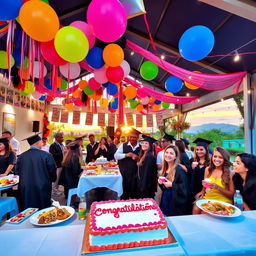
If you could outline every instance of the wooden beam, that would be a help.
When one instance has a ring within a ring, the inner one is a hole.
[[[255,22],[256,22],[256,4],[254,1],[248,0],[199,0],[199,1],[215,7],[221,9],[239,16],[252,21]]]
[[[212,71],[218,74],[229,73],[231,72],[226,70],[225,70],[215,65],[211,65],[211,63],[204,61],[196,61],[192,63],[194,63],[204,68]],[[180,56],[178,49],[175,48],[156,39],[154,39],[154,42],[156,46],[164,50],[165,51],[177,56]],[[129,27],[128,27],[126,31],[126,33],[138,38],[139,39],[143,41],[148,43],[150,40],[146,34],[142,33],[141,32]]]

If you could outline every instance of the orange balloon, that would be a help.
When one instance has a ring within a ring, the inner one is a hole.
[[[29,80],[30,76],[29,73],[29,69],[27,68],[28,69],[23,69],[22,75],[22,79],[27,80]],[[20,75],[20,70],[18,72]]]
[[[120,66],[124,59],[124,54],[123,50],[119,45],[115,44],[110,44],[106,46],[103,51],[103,57],[105,64],[111,67],[115,67]]]
[[[163,94],[170,96],[174,96],[174,94],[170,92],[167,92]]]
[[[139,112],[141,112],[144,108],[142,104],[138,104],[136,107],[136,110]]]
[[[161,106],[161,104],[157,105],[153,105],[152,108],[152,109],[158,111],[156,110],[160,110]]]
[[[83,80],[82,80],[78,83],[78,87],[82,90],[84,90],[85,86],[89,85],[88,84],[87,81]]]
[[[38,0],[30,1],[23,4],[21,8],[20,7],[19,18],[20,24],[25,32],[33,39],[42,42],[46,42],[52,40],[57,32],[60,26],[59,19],[54,9],[49,5],[42,1]]]
[[[127,86],[124,92],[124,96],[125,95],[127,99],[134,99],[132,98],[136,97],[137,93],[137,89],[135,87],[131,86]]]
[[[108,107],[108,100],[104,98],[101,98],[99,103],[100,105],[100,107],[104,108]]]
[[[149,103],[153,103],[157,100],[155,98],[151,97],[150,96]]]
[[[79,89],[75,90],[72,94],[73,97],[79,97],[80,99],[81,95],[81,92],[83,92]]]
[[[197,90],[195,89],[201,88],[188,82],[184,81],[185,86],[190,89],[193,90]],[[200,73],[202,72],[196,71],[192,71],[195,73]]]
[[[72,111],[74,107],[73,103],[69,103],[65,105],[65,106],[68,111]]]
[[[94,93],[94,94],[89,96],[90,98],[96,101],[100,100],[101,99],[101,95],[100,95],[96,93]]]

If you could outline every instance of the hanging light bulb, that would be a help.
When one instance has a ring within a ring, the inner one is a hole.
[[[131,51],[130,55],[131,54],[132,57],[134,55],[134,51]]]
[[[164,60],[165,59],[165,55],[161,55],[161,59]]]
[[[235,55],[233,60],[235,61],[233,62],[238,62],[240,59],[240,54],[239,56],[238,51],[235,51],[236,54]]]

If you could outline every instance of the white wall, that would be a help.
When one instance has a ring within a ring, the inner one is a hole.
[[[3,113],[3,112],[12,113],[16,115],[16,126],[15,137],[21,144],[21,149],[20,147],[21,152],[27,150],[29,146],[27,142],[25,141],[21,141],[21,140],[34,134],[32,131],[32,121],[40,121],[40,127],[39,131],[42,131],[43,127],[43,115],[44,113],[32,110],[14,106],[9,104],[1,103],[0,104],[0,130],[2,133]],[[0,136],[1,138],[1,133]]]

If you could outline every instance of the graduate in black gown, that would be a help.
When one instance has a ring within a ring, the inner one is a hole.
[[[109,135],[107,140],[108,140],[109,147],[108,158],[109,161],[115,160],[114,155],[117,149],[116,144],[114,142],[114,136]]]
[[[185,151],[185,143],[181,140],[176,140],[175,143],[176,146],[178,147],[180,155],[180,163],[185,171],[188,172],[189,172],[190,166],[190,161],[186,152]]]
[[[43,145],[40,135],[35,135],[26,139],[30,145],[30,149],[20,155],[17,162],[16,171],[19,176],[19,180],[18,191],[20,197],[21,209],[22,210],[30,207],[42,209],[51,206],[51,197],[52,183],[57,179],[56,172],[56,166],[52,155],[40,149]]]
[[[156,160],[153,148],[153,143],[157,141],[155,139],[145,135],[142,135],[142,138],[140,142],[141,146],[141,150],[139,154],[138,162],[137,163],[138,167],[137,178],[138,194],[138,198],[154,198],[156,189],[157,179],[157,169]]]
[[[162,169],[160,173],[160,177],[158,179],[158,183],[161,188],[163,192],[161,200],[160,207],[162,211],[165,216],[171,216],[184,215],[189,214],[189,189],[186,172],[179,164],[179,152],[176,146],[171,145],[165,149]]]
[[[95,154],[94,154],[96,149],[98,148],[98,144],[95,140],[95,136],[92,134],[90,134],[89,137],[90,144],[87,145],[86,148],[87,153],[86,158],[86,163],[92,162],[93,161],[97,159],[95,158],[97,158]]]
[[[79,180],[80,175],[82,171],[81,165],[82,159],[82,153],[80,145],[78,142],[74,141],[69,143],[69,148],[67,153],[64,157],[62,164],[63,167],[61,175],[60,182],[64,187],[64,193],[66,198],[68,197],[68,193],[69,189],[73,188],[77,188]]]
[[[234,185],[236,190],[240,190],[240,192],[243,198],[243,209],[246,210],[256,210],[256,156],[246,153],[241,153],[237,155],[237,156],[234,163],[234,168],[235,174],[233,177]]]
[[[121,199],[126,200],[132,198],[137,198],[137,187],[136,183],[137,169],[137,162],[139,153],[141,148],[139,142],[138,144],[138,139],[140,132],[133,128],[132,128],[129,133],[128,137],[129,141],[124,143],[120,145],[115,154],[115,159],[119,161],[118,162],[119,167],[123,180],[123,193],[121,197]]]
[[[191,201],[193,202],[195,199],[196,194],[197,194],[201,191],[203,187],[202,184],[202,180],[204,179],[204,175],[206,167],[210,164],[210,160],[208,146],[208,145],[213,142],[201,138],[197,138],[193,143],[197,143],[194,152],[194,158],[190,160],[191,164],[191,168],[189,170],[188,176],[191,177],[191,184],[190,182],[191,190]]]
[[[102,157],[107,158],[108,161],[109,159],[109,146],[107,140],[107,138],[106,137],[102,137],[99,142],[98,146],[95,151],[94,154],[96,158],[96,159],[102,156]]]

